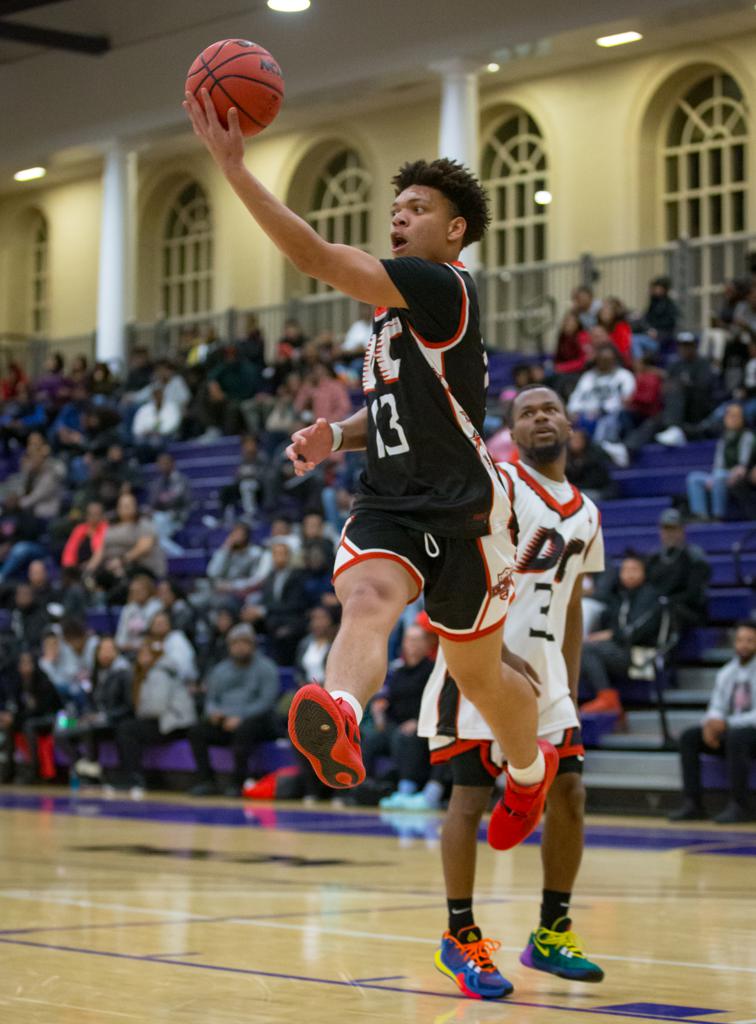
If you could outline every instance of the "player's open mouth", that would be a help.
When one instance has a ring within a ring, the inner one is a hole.
[[[408,244],[407,239],[403,236],[393,233],[391,235],[391,249],[392,253],[397,253],[405,249]]]

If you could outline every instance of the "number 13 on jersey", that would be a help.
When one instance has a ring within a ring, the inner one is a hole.
[[[395,397],[392,393],[387,393],[373,399],[370,403],[370,410],[376,429],[376,435],[377,453],[379,458],[398,455],[409,452],[410,448],[404,430],[401,425]],[[388,418],[385,412],[386,408],[389,412]]]

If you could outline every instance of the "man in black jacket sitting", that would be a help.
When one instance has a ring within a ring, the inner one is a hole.
[[[644,563],[640,557],[629,555],[624,558],[620,569],[618,586],[611,596],[602,620],[603,629],[588,636],[584,642],[581,660],[581,684],[595,694],[594,698],[581,706],[581,712],[622,712],[622,706],[616,682],[627,676],[631,663],[631,649],[635,646],[656,646],[661,617],[658,590],[647,581]]]
[[[707,588],[711,575],[711,568],[702,549],[687,542],[680,511],[670,508],[663,511],[659,521],[661,544],[660,549],[649,556],[646,563],[646,577],[648,582],[655,587],[658,593],[668,599],[674,625],[679,628],[704,624],[706,619],[707,599]]]

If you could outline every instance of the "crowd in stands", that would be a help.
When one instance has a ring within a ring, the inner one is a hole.
[[[188,740],[195,765],[191,793],[239,795],[247,779],[249,755],[261,744],[285,736],[286,694],[281,669],[293,670],[291,685],[323,680],[325,661],[340,618],[329,571],[362,458],[341,452],[301,479],[282,454],[293,431],[317,418],[341,420],[360,404],[361,361],[370,338],[370,310],[362,310],[341,343],[327,331],[308,339],[297,321],[288,321],[271,359],[253,317],[243,338],[227,344],[212,333],[183,332],[172,357],[153,360],[148,350],[136,345],[121,377],[109,365],[51,355],[35,380],[12,362],[0,381],[0,437],[4,470],[0,484],[0,606],[7,610],[0,638],[0,766],[3,778],[54,778],[56,746],[80,777],[102,779],[101,743],[116,744],[120,770],[111,774],[115,785],[138,792],[145,786],[144,750],[179,739]],[[559,391],[574,424],[568,452],[568,478],[599,502],[615,496],[614,466],[628,467],[650,441],[673,446],[704,438],[718,439],[711,472],[689,474],[687,511],[671,507],[661,515],[659,549],[649,560],[629,555],[590,584],[585,599],[586,639],[581,672],[586,710],[622,711],[617,682],[628,674],[637,648],[654,648],[665,616],[678,631],[703,622],[709,569],[703,553],[685,541],[686,514],[689,519],[756,518],[756,283],[729,281],[708,336],[682,331],[668,278],[652,280],[646,308],[634,315],[618,297],[598,298],[588,286],[577,287],[559,328],[554,357],[514,368],[513,382],[489,408],[488,443],[495,458],[513,457],[505,406],[519,387],[543,381]],[[433,658],[433,638],[418,606],[408,611],[392,642],[393,665],[385,689],[368,710],[364,748],[370,776],[386,806],[437,806],[445,780],[432,773],[415,729],[420,697]],[[213,499],[198,498],[170,447],[177,441],[194,441],[199,448],[241,434],[239,463]],[[198,527],[208,538],[204,570],[176,582],[168,560],[181,557]],[[297,756],[300,795],[311,801],[325,794],[304,760]],[[208,751],[229,746],[234,766],[228,783],[217,777]]]

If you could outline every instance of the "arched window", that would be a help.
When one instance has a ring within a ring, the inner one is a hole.
[[[717,237],[747,230],[747,176],[748,114],[742,93],[736,81],[727,73],[715,73],[701,79],[677,101],[669,117],[663,149],[663,204],[665,236],[668,241],[683,237]]]
[[[34,218],[30,231],[29,294],[30,298],[29,313],[30,332],[35,335],[45,335],[49,328],[49,313],[48,300],[49,296],[48,281],[49,251],[49,237],[47,219],[39,212]]]
[[[184,186],[176,198],[165,220],[162,248],[162,306],[164,315],[169,318],[210,312],[212,304],[213,241],[211,212],[206,194],[200,185],[194,182]]]
[[[484,143],[481,166],[481,178],[491,198],[492,220],[485,242],[485,263],[488,268],[503,267],[541,262],[547,258],[547,205],[539,205],[535,200],[536,193],[548,191],[548,163],[541,131],[535,121],[524,111],[518,110],[508,114],[494,125]]]
[[[370,224],[371,176],[363,166],[358,153],[351,149],[344,149],[327,159],[316,179],[306,219],[321,236],[330,242],[347,244],[366,250],[370,249]],[[309,287],[312,294],[328,291],[328,286],[311,278]]]

